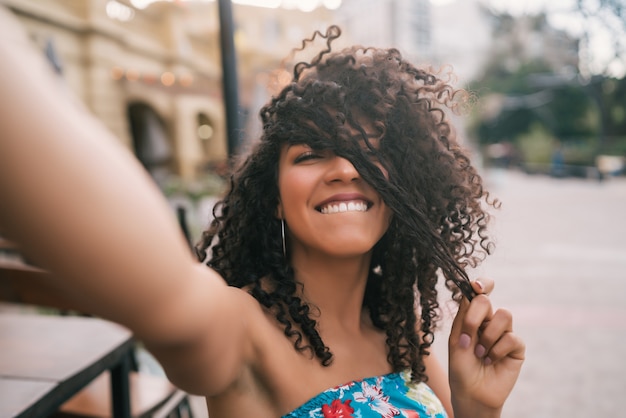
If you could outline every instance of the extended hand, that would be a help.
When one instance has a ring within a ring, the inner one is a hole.
[[[520,337],[513,333],[512,316],[507,310],[499,309],[494,312],[488,295],[493,288],[493,280],[481,279],[471,284],[478,294],[471,302],[464,298],[453,323],[449,341],[449,375],[455,418],[474,418],[499,417],[504,403],[511,391],[518,377],[525,356],[525,346]]]

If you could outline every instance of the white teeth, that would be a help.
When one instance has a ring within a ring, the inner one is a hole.
[[[368,207],[365,202],[357,201],[351,201],[347,203],[342,202],[338,204],[330,204],[325,206],[320,209],[321,213],[325,214],[329,214],[349,212],[363,212],[367,211]]]

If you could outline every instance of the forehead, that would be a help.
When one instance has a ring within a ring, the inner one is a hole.
[[[359,132],[340,138],[317,138],[313,135],[309,138],[293,138],[286,141],[280,146],[281,153],[295,146],[304,146],[311,149],[320,150],[330,150],[337,151],[343,149],[353,148],[370,149],[379,149],[381,140],[380,135],[370,134],[363,135]]]

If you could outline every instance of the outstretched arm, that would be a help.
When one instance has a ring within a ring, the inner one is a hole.
[[[69,296],[85,300],[92,313],[126,325],[152,349],[176,383],[190,391],[207,393],[218,390],[232,380],[245,356],[245,316],[246,296],[227,286],[218,274],[194,261],[169,205],[136,159],[94,118],[62,89],[17,24],[4,9],[0,7],[0,24],[3,28],[3,36],[0,40],[0,92],[2,99],[0,110],[0,231],[19,244],[29,258],[62,279],[62,286]],[[198,376],[196,382],[187,378],[192,375]]]

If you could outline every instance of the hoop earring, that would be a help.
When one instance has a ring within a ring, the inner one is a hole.
[[[285,230],[285,224],[284,219],[281,219],[281,229],[282,245],[283,255],[286,259],[286,249]]]

